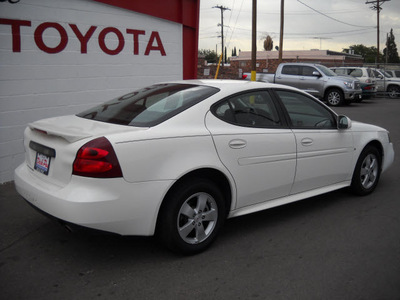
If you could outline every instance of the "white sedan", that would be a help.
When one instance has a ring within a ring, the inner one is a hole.
[[[124,235],[157,235],[171,249],[188,255],[202,251],[214,241],[226,218],[235,217],[303,199],[349,186],[358,195],[370,194],[377,186],[381,173],[391,165],[394,159],[394,150],[387,130],[376,126],[351,121],[345,116],[339,116],[317,99],[297,89],[286,86],[256,82],[224,80],[193,80],[156,84],[117,98],[79,114],[42,120],[29,124],[25,131],[24,144],[26,151],[25,162],[15,170],[15,184],[18,192],[31,204],[45,213],[65,222]]]

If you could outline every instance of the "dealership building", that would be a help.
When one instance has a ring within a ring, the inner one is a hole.
[[[29,123],[44,118],[77,113],[95,105],[136,89],[156,82],[172,80],[197,78],[197,59],[199,12],[199,0],[162,0],[142,1],[120,0],[6,0],[0,2],[0,174],[0,183],[13,180],[13,170],[24,160],[23,137],[24,130]]]

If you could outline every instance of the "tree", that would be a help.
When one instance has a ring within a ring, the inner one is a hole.
[[[349,46],[349,49],[353,50],[355,55],[356,54],[361,55],[366,63],[374,63],[376,62],[376,58],[377,48],[373,46],[372,47],[368,47],[362,44],[356,44],[358,45],[353,45]]]
[[[383,51],[384,58],[388,60],[386,61],[389,63],[399,63],[400,61],[399,55],[397,49],[396,43],[395,42],[395,38],[393,33],[393,29],[391,29],[389,34],[388,35],[386,43],[386,47]]]
[[[199,55],[203,55],[205,56],[205,60],[209,63],[218,63],[219,58],[216,52],[212,50],[202,49],[198,51]]]
[[[227,47],[225,47],[224,59],[224,63],[227,63]]]
[[[236,48],[235,46],[233,50],[232,48],[232,56],[237,56],[237,53]]]

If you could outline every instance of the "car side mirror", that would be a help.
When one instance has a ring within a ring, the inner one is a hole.
[[[313,71],[312,75],[314,76],[321,77],[321,74],[317,71]]]
[[[348,117],[343,115],[339,115],[337,121],[337,126],[339,130],[351,129],[351,121]]]

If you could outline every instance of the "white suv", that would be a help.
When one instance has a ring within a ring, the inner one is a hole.
[[[362,98],[369,98],[375,95],[377,91],[377,84],[375,76],[373,70],[369,68],[363,67],[332,67],[331,69],[338,75],[345,76],[349,76],[356,77],[360,82],[362,90]]]
[[[393,78],[400,78],[400,70],[386,70],[386,72],[390,74]]]

